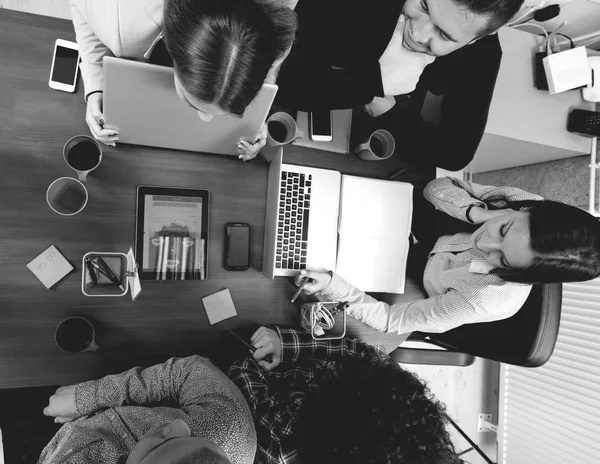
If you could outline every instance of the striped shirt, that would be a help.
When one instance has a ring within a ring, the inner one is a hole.
[[[258,448],[255,464],[291,464],[297,461],[296,441],[294,428],[305,398],[309,391],[316,386],[316,382],[334,374],[334,364],[349,358],[355,358],[379,364],[388,364],[400,369],[381,347],[371,346],[350,338],[335,340],[314,340],[309,332],[290,329],[275,328],[282,342],[282,356],[281,365],[275,370],[269,373],[262,370],[251,357],[234,363],[229,370],[229,376],[240,390],[250,405],[255,421],[258,443]]]
[[[61,427],[55,436],[42,452],[38,464],[53,464],[122,463],[145,433],[152,427],[169,423],[178,418],[184,420],[189,427],[192,435],[208,439],[218,444],[225,452],[233,464],[253,464],[256,448],[256,434],[251,414],[245,399],[228,377],[208,360],[199,356],[172,358],[164,363],[144,369],[138,367],[117,375],[110,375],[98,380],[79,383],[75,388],[75,402],[77,411],[82,417]],[[177,403],[177,407],[157,406],[157,403]]]
[[[486,260],[471,253],[471,233],[460,233],[440,237],[430,253],[423,277],[423,285],[429,298],[393,305],[378,301],[344,281],[340,276],[334,274],[330,284],[321,294],[325,299],[347,301],[351,304],[347,313],[379,331],[405,333],[416,331],[439,333],[447,331],[467,323],[489,322],[510,317],[520,309],[530,293],[531,285],[510,282],[490,273],[491,267]],[[539,200],[543,198],[516,188],[485,186],[449,178],[438,178],[429,183],[424,190],[425,197],[438,209],[453,217],[467,222],[466,212],[472,205],[486,208],[490,205],[501,208],[506,206],[506,201]]]

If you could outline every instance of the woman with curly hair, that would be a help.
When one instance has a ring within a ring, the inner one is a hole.
[[[275,331],[261,326],[252,337],[251,342],[257,348],[252,357],[236,362],[230,368],[229,375],[245,397],[253,414],[257,433],[258,449],[254,464],[289,464],[299,462],[309,464],[461,464],[446,429],[446,417],[443,405],[433,397],[425,385],[413,374],[400,368],[381,348],[368,345],[349,338],[339,340],[317,341],[307,332],[275,327]],[[267,355],[271,355],[272,361],[263,360]]]

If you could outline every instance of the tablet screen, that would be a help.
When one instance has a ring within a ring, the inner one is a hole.
[[[206,276],[207,246],[206,242],[208,225],[208,192],[188,189],[165,189],[141,186],[138,190],[138,209],[136,247],[136,258],[143,279],[170,280],[204,280]]]

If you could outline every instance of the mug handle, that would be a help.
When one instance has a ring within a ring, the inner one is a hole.
[[[78,180],[82,182],[85,182],[89,173],[88,171],[77,171],[78,176]]]
[[[293,141],[299,138],[304,138],[305,133],[298,128],[297,129],[292,140]]]
[[[368,141],[357,146],[355,150],[355,153],[359,153],[364,150],[366,150],[370,151],[370,142],[369,144],[370,138],[369,141]]]
[[[89,351],[96,352],[98,351],[100,347],[97,344],[95,340],[92,340],[92,341],[86,349],[82,351]]]

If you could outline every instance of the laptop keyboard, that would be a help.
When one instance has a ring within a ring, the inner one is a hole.
[[[282,171],[281,176],[279,199],[275,267],[279,269],[294,269],[298,270],[306,268],[307,244],[312,175],[293,172]]]

